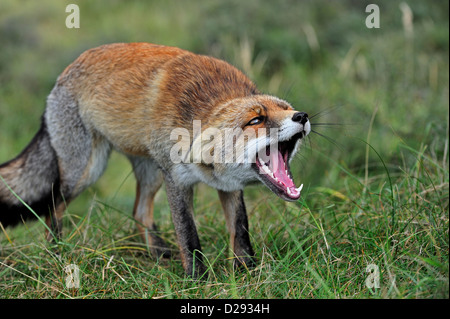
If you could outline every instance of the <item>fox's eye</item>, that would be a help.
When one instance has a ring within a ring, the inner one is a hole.
[[[251,120],[246,124],[248,125],[256,125],[262,123],[264,121],[264,117],[262,116],[258,116],[260,117],[256,117]]]

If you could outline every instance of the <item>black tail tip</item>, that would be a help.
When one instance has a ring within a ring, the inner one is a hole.
[[[46,214],[49,210],[49,206],[42,203],[37,203],[33,205],[30,205],[31,209],[22,204],[12,206],[5,203],[0,202],[0,222],[4,228],[17,226],[19,224],[29,220],[37,220],[37,216],[41,216]]]

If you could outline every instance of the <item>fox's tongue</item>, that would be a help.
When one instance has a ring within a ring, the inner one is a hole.
[[[282,153],[277,150],[276,152],[272,152],[272,154],[270,154],[270,162],[269,167],[275,177],[284,184],[284,186],[291,188],[291,187],[295,187],[295,185],[291,178],[289,177],[285,161],[283,157]]]

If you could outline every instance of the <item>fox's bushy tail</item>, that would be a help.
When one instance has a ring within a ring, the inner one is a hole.
[[[40,215],[48,215],[52,211],[55,204],[60,196],[59,187],[59,174],[56,154],[51,144],[44,117],[42,117],[42,123],[40,129],[26,148],[15,158],[5,163],[0,165],[0,211],[0,221],[4,227],[13,226],[24,220],[35,217],[35,214]],[[29,208],[30,207],[34,212],[34,214]],[[25,202],[29,207],[24,204]]]

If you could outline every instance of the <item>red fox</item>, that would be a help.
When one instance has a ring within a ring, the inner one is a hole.
[[[157,256],[170,256],[170,250],[159,234],[153,218],[153,203],[155,194],[164,182],[184,269],[189,276],[197,277],[206,271],[201,254],[201,248],[193,216],[193,186],[200,181],[217,189],[225,215],[236,266],[255,266],[255,254],[250,242],[248,221],[243,196],[243,189],[247,184],[259,181],[284,200],[293,201],[300,197],[301,186],[297,188],[291,176],[289,164],[304,138],[311,130],[308,114],[294,110],[285,100],[260,93],[252,82],[240,71],[222,60],[196,54],[177,48],[145,43],[118,43],[100,46],[84,52],[62,72],[48,98],[40,129],[28,146],[13,160],[0,165],[0,221],[4,227],[11,226],[34,216],[24,202],[37,214],[46,216],[46,222],[51,232],[47,232],[48,239],[61,237],[61,220],[67,204],[102,175],[112,148],[123,153],[131,162],[137,182],[136,198],[133,213],[139,232]],[[219,160],[210,161],[174,158],[181,146],[186,146],[189,154],[196,156],[199,151],[208,156],[224,155],[230,148],[214,148],[211,142],[197,148],[199,137],[194,121],[201,121],[200,134],[214,128],[219,132],[232,128],[234,134],[228,142],[216,136],[219,146],[231,142],[231,146],[243,135],[246,160],[233,161]],[[275,137],[262,134],[265,129],[275,132]]]

